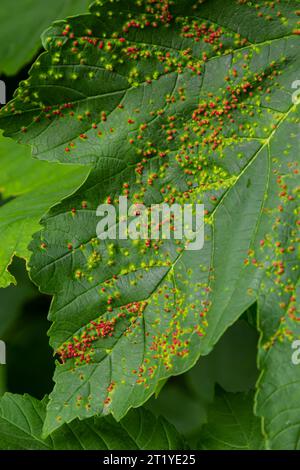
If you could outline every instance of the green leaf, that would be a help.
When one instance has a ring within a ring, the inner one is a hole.
[[[285,279],[299,277],[296,243],[296,195],[299,121],[299,106],[292,102],[292,87],[299,71],[298,2],[282,1],[280,6],[230,0],[215,0],[202,4],[181,1],[150,4],[145,0],[133,6],[131,1],[116,1],[96,2],[89,14],[58,23],[44,34],[43,42],[47,50],[33,66],[29,80],[21,84],[14,100],[1,113],[0,123],[6,134],[22,142],[30,142],[37,158],[53,161],[93,164],[94,168],[84,185],[73,196],[51,211],[45,222],[45,228],[32,245],[31,274],[42,290],[54,296],[49,318],[53,323],[50,333],[52,345],[64,364],[57,365],[44,431],[47,435],[65,422],[111,412],[119,421],[131,407],[138,407],[154,393],[160,380],[183,372],[193,366],[200,355],[208,354],[225,330],[257,300],[271,296],[277,276],[283,277],[275,286],[284,291]],[[129,203],[204,203],[207,211],[204,249],[198,252],[187,250],[184,241],[164,240],[149,243],[118,240],[101,242],[96,238],[97,208],[100,203],[111,201],[116,204],[120,195],[128,195]],[[284,273],[278,274],[272,260],[279,258],[275,226],[279,226],[295,249],[289,251]],[[81,406],[75,406],[78,389],[85,398]],[[264,322],[278,323],[285,310],[273,319],[265,317]],[[295,286],[291,281],[289,296]]]
[[[293,348],[294,341],[300,339],[299,314],[299,297],[300,293],[299,260],[300,253],[299,240],[299,175],[297,167],[299,163],[299,119],[294,123],[288,120],[279,128],[270,145],[270,152],[277,160],[273,170],[277,171],[275,184],[271,186],[266,206],[272,215],[272,226],[266,239],[268,247],[265,248],[266,263],[258,300],[258,324],[261,335],[258,360],[261,373],[257,388],[257,414],[263,418],[264,430],[268,445],[272,449],[300,449],[299,437],[300,423],[299,417],[300,395],[299,389],[300,379],[300,368],[293,363],[293,354],[298,352]]]
[[[83,422],[76,420],[70,426],[65,425],[45,440],[41,439],[42,428],[45,417],[47,399],[39,401],[28,395],[23,396],[6,393],[0,401],[0,450],[133,450],[137,449],[158,450],[175,450],[184,449],[185,445],[175,428],[162,418],[157,418],[148,411],[141,409],[132,411],[121,423],[117,423],[111,418],[92,418]]]
[[[284,289],[273,289],[273,296],[261,300],[260,308],[260,324],[262,333],[259,364],[261,372],[256,399],[256,413],[263,418],[264,430],[268,447],[273,450],[300,450],[299,432],[300,426],[299,410],[300,404],[300,367],[298,363],[293,361],[293,356],[299,357],[299,343],[293,347],[294,340],[300,340],[299,316],[294,317],[294,311],[295,302],[290,301],[291,296],[299,299],[300,291],[299,279],[296,286],[296,297],[289,287],[293,281],[289,278]],[[286,306],[280,309],[278,299],[282,305],[286,299]]]
[[[1,246],[0,257],[0,288],[5,287],[15,282],[15,277],[6,270],[15,255],[28,260],[29,256],[28,246],[34,233],[40,228],[39,222],[44,213],[52,206],[73,192],[84,180],[89,170],[79,166],[71,167],[64,165],[51,165],[46,162],[39,162],[32,159],[30,155],[30,149],[25,146],[19,146],[11,140],[0,136],[0,191],[6,198],[13,197],[0,207],[0,242]]]
[[[1,25],[0,40],[0,74],[13,75],[17,73],[21,68],[31,60],[41,47],[40,35],[51,22],[58,19],[62,19],[70,15],[74,15],[85,12],[91,2],[88,0],[53,0],[49,3],[42,2],[38,0],[15,0],[11,2],[8,0],[2,0],[0,8],[0,21]]]
[[[264,446],[260,420],[253,414],[253,393],[242,393],[236,394],[230,393],[226,393],[219,388],[214,403],[210,407],[208,415],[208,423],[204,426],[199,439],[199,448],[203,450],[262,450]]]

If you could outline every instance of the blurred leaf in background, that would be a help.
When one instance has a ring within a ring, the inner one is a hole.
[[[198,448],[202,450],[259,450],[263,449],[264,445],[261,429],[261,420],[254,415],[253,411],[254,393],[227,393],[218,388],[213,406],[209,406],[208,417],[208,424],[204,425],[203,430],[200,434]]]
[[[88,169],[84,167],[58,164],[54,165],[47,162],[34,160],[31,156],[30,148],[16,143],[11,140],[0,135],[0,192],[4,201],[0,209],[0,288],[15,282],[14,277],[6,270],[15,254],[27,260],[29,256],[28,245],[33,234],[39,230],[39,222],[44,213],[52,206],[74,191],[83,181],[88,173]]]
[[[32,59],[39,50],[41,46],[40,37],[43,31],[49,27],[53,21],[82,13],[87,12],[91,0],[53,0],[49,1],[33,0],[1,0],[0,9],[0,74],[5,74],[9,76],[16,74],[20,69]]]

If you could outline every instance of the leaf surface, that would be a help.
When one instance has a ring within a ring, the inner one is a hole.
[[[210,407],[208,414],[208,423],[204,426],[200,436],[199,443],[200,449],[207,450],[262,450],[264,447],[263,437],[261,431],[261,422],[253,413],[253,401],[254,397],[252,393],[238,393],[240,394],[227,393],[219,390],[215,398],[214,402]]]
[[[20,87],[15,99],[3,110],[0,122],[6,133],[19,141],[32,143],[36,157],[52,161],[93,164],[91,175],[76,194],[51,211],[45,222],[45,228],[32,245],[32,275],[43,291],[54,295],[50,316],[53,325],[50,331],[51,343],[63,363],[58,363],[44,431],[48,434],[65,422],[98,414],[112,414],[120,420],[131,407],[138,407],[153,394],[161,380],[189,369],[200,356],[208,353],[224,332],[255,300],[267,298],[278,287],[278,305],[287,281],[289,295],[295,291],[295,280],[299,275],[297,227],[297,194],[299,142],[299,106],[292,101],[292,86],[299,71],[298,2],[281,1],[280,6],[231,0],[213,0],[200,5],[185,1],[156,3],[145,1],[135,3],[118,0],[110,2],[95,2],[90,13],[55,25],[43,35],[43,42],[47,52],[40,57],[32,69],[30,79]],[[130,203],[204,203],[206,210],[204,249],[196,251],[188,250],[184,240],[133,241],[129,240],[99,241],[96,236],[98,204],[108,202],[117,203],[120,195],[127,195]],[[267,315],[262,321],[276,327],[282,316],[291,318],[286,304],[274,313],[272,320]],[[276,230],[281,232],[290,246],[282,262]],[[79,389],[84,397],[79,407],[75,404]],[[266,344],[273,333],[268,328],[265,339]],[[297,320],[297,312],[293,309],[291,321]]]
[[[183,449],[185,445],[175,428],[162,418],[157,418],[148,411],[141,409],[132,411],[121,423],[117,423],[110,417],[104,419],[98,418],[92,418],[83,422],[75,420],[70,426],[65,425],[45,440],[41,438],[43,423],[45,416],[47,399],[39,401],[28,395],[23,396],[7,393],[0,399],[0,450],[122,450],[151,449],[174,450]]]

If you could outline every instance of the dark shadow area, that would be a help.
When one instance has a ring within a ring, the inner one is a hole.
[[[6,101],[9,102],[13,97],[15,91],[18,87],[20,81],[25,80],[28,78],[30,68],[37,58],[41,53],[43,50],[42,48],[36,55],[33,60],[33,61],[26,65],[17,75],[13,76],[9,76],[9,77],[3,74],[1,75],[0,73],[0,80],[1,80],[5,83],[6,87]],[[1,109],[1,104],[0,107]]]
[[[9,271],[16,277],[18,282],[17,286],[11,286],[5,289],[0,289],[0,329],[1,339],[5,340],[7,351],[7,363],[4,367],[4,373],[5,389],[10,392],[22,394],[28,393],[40,399],[53,388],[52,377],[54,369],[54,361],[47,334],[50,324],[47,318],[51,297],[41,294],[30,280],[26,271],[25,261],[15,258]]]

